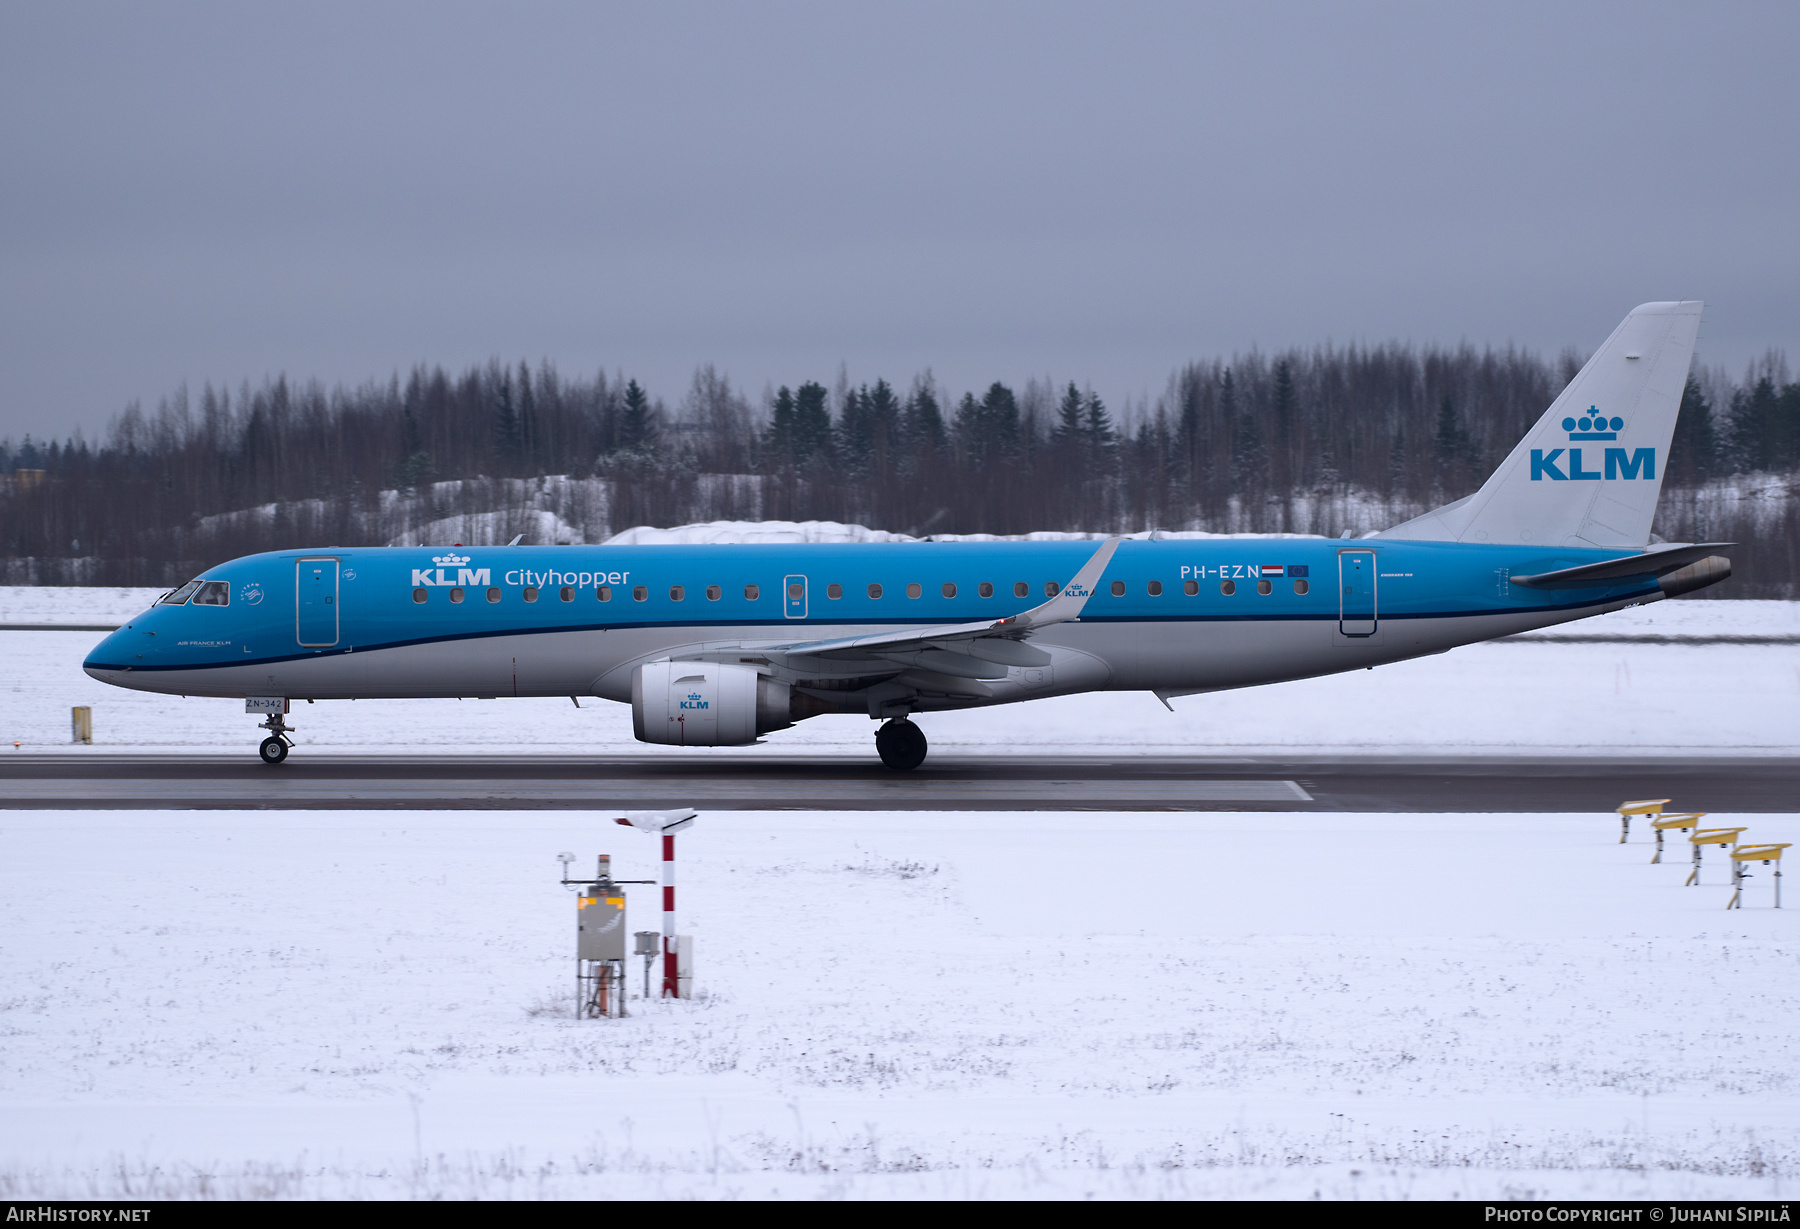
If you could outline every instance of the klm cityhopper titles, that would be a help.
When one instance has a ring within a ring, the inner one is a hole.
[[[916,768],[927,752],[916,714],[1099,690],[1149,690],[1162,699],[1375,666],[1623,608],[1706,586],[1731,574],[1720,544],[1647,544],[1700,316],[1699,302],[1646,304],[1632,312],[1477,493],[1368,538],[992,543],[324,549],[255,555],[227,563],[177,589],[97,646],[83,666],[98,680],[137,690],[246,699],[249,711],[266,714],[262,759],[282,763],[293,740],[284,715],[295,698],[594,696],[631,705],[638,740],[689,746],[742,745],[820,713],[860,713],[879,723],[875,745],[890,768]]]

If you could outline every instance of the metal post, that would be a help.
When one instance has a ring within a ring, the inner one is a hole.
[[[665,832],[662,836],[663,851],[662,878],[663,901],[662,938],[664,962],[662,997],[677,997],[679,993],[677,955],[675,944],[676,927],[675,882],[675,835]]]
[[[1656,846],[1655,853],[1652,859],[1652,864],[1659,864],[1662,858],[1664,839],[1664,832],[1660,827],[1655,829]]]

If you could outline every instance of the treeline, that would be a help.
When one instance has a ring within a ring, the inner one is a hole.
[[[624,376],[564,377],[551,366],[489,364],[454,375],[435,368],[351,390],[290,382],[176,393],[150,412],[128,407],[100,441],[0,442],[0,544],[9,583],[173,584],[222,557],[308,545],[380,545],[450,516],[537,511],[590,542],[627,526],[713,519],[843,520],[911,534],[1152,529],[1343,534],[1378,528],[1474,490],[1580,366],[1574,353],[1551,363],[1526,352],[1387,345],[1247,354],[1181,367],[1155,401],[1112,408],[1089,388],[1041,381],[949,395],[927,373],[905,384],[799,381],[752,400],[709,365],[672,406]],[[1800,467],[1800,386],[1773,355],[1736,382],[1715,371],[1690,378],[1668,469],[1659,535],[1672,540],[1742,540],[1730,594],[1800,597],[1794,474]],[[565,475],[555,508],[544,502],[542,475]]]

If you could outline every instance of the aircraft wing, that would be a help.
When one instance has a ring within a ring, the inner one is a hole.
[[[834,658],[857,658],[925,650],[973,640],[1006,640],[1016,642],[1045,627],[1078,619],[1122,539],[1110,536],[1054,598],[1019,614],[1000,619],[775,646],[774,651],[782,654]],[[1048,660],[1017,660],[1026,656],[993,646],[983,646],[999,655],[989,659],[1014,664],[1041,664]],[[1031,649],[1030,656],[1042,656]]]

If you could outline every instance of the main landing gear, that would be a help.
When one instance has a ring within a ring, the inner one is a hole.
[[[884,765],[897,771],[907,771],[917,768],[926,758],[928,747],[926,736],[916,725],[903,717],[888,722],[881,726],[876,735],[877,750]]]
[[[293,741],[289,736],[293,728],[287,725],[282,714],[272,713],[258,728],[269,730],[272,734],[260,743],[259,751],[262,761],[270,766],[281,764],[287,757]]]

